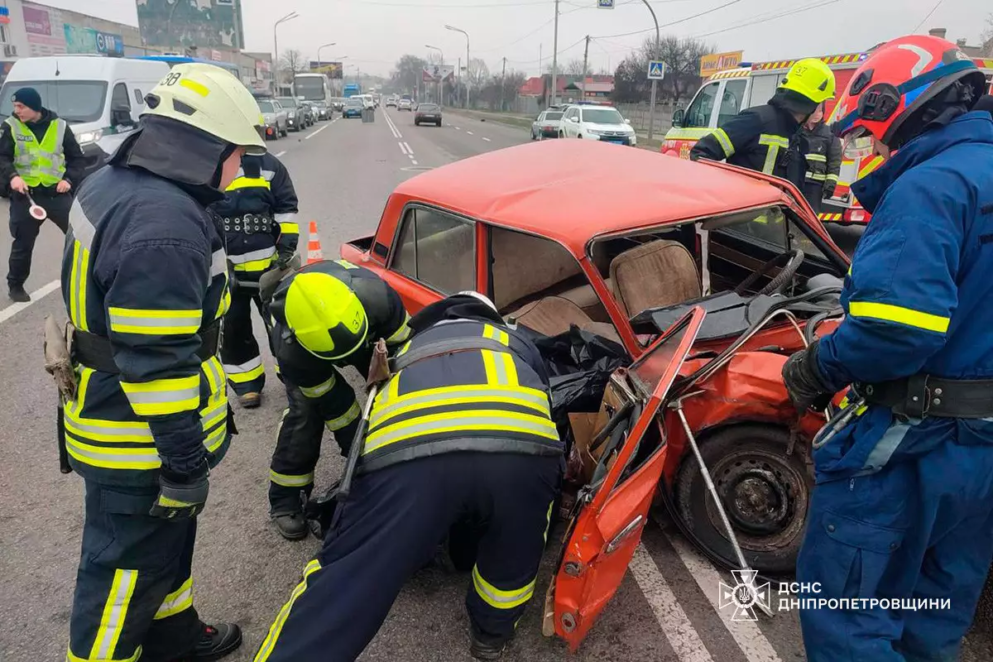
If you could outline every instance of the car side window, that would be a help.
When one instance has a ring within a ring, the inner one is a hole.
[[[743,80],[729,80],[726,83],[718,113],[717,126],[721,127],[730,119],[736,116],[743,108],[743,97],[747,81]]]
[[[492,293],[493,301],[502,312],[515,310],[539,293],[549,295],[560,290],[559,286],[572,284],[575,279],[578,284],[587,285],[580,264],[563,246],[549,239],[493,226],[489,226],[490,238]],[[597,303],[594,295],[593,304]]]
[[[686,112],[683,123],[683,128],[705,128],[709,126],[709,121],[716,98],[718,87],[721,82],[718,81],[708,84],[701,88],[689,107]]]
[[[779,207],[771,207],[757,212],[752,219],[725,227],[721,231],[736,235],[757,239],[775,249],[782,251],[788,250],[788,228],[786,216]]]
[[[453,294],[460,291],[475,289],[475,277],[474,224],[436,210],[419,207],[407,209],[404,216],[392,263],[393,269],[444,294]]]
[[[144,105],[144,95],[140,89],[135,88],[134,93],[135,103],[139,106]]]
[[[131,106],[130,97],[126,85],[123,83],[117,83],[113,90],[111,102],[111,108],[125,107],[129,110],[131,110]]]

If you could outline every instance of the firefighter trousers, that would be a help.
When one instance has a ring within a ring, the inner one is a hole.
[[[360,422],[360,410],[353,389],[338,370],[334,384],[328,393],[317,399],[307,398],[298,387],[285,381],[288,405],[284,411],[277,433],[277,440],[270,467],[270,512],[273,516],[301,512],[306,498],[310,496],[314,485],[314,470],[319,459],[325,428],[333,433],[342,454],[346,457]]]
[[[201,633],[200,619],[193,606],[191,565],[196,533],[196,519],[168,521],[148,515],[157,494],[157,489],[112,487],[86,480],[85,512],[81,559],[78,571],[70,627],[69,662],[118,661],[165,662],[181,658],[194,649]]]
[[[471,626],[479,639],[497,644],[512,638],[516,624],[535,592],[535,581],[547,537],[549,522],[561,475],[561,458],[518,454],[458,453],[454,452],[403,462],[366,474],[356,475],[350,495],[316,558],[306,566],[302,580],[278,614],[255,657],[255,662],[343,662],[355,660],[375,635],[405,582],[430,560],[453,525],[468,518],[482,525],[466,601]]]
[[[230,308],[224,316],[223,327],[223,339],[220,350],[221,358],[231,388],[240,396],[249,393],[261,393],[265,384],[265,370],[260,353],[259,345],[254,334],[251,311],[253,305],[258,311],[264,322],[266,313],[257,290],[238,287],[232,292]]]
[[[22,287],[29,277],[34,246],[42,224],[29,214],[30,202],[26,196],[11,191],[9,228],[12,238],[7,279],[9,287]],[[65,235],[69,222],[69,212],[74,198],[68,193],[50,196],[38,195],[35,201],[48,211],[48,217]]]

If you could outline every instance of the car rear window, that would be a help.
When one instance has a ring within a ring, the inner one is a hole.
[[[438,106],[435,104],[427,103],[423,103],[419,105],[418,110],[423,111],[428,111],[432,112],[438,110]]]
[[[549,111],[546,114],[544,119],[549,121],[556,120],[561,120],[563,113],[561,112],[554,112]]]
[[[266,113],[270,113],[275,112],[272,103],[267,101],[259,101],[258,104],[261,112]]]

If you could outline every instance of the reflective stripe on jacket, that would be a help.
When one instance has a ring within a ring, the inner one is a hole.
[[[4,121],[10,126],[14,143],[14,165],[19,175],[30,187],[47,186],[54,186],[63,179],[66,171],[63,144],[68,125],[64,120],[57,118],[52,120],[40,142],[29,128],[15,116],[11,115]]]
[[[838,183],[842,158],[841,141],[833,135],[828,127],[823,123],[819,123],[813,130],[801,129],[801,148],[806,164],[804,178],[807,183],[822,184],[828,192],[832,192]]]

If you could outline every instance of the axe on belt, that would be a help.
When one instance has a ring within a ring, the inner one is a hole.
[[[361,456],[368,427],[369,416],[380,386],[390,378],[390,373],[386,343],[382,338],[375,343],[367,379],[367,398],[362,410],[361,419],[350,447],[342,477],[337,491],[336,500],[340,506],[349,495],[358,461]],[[335,516],[341,511],[338,507]]]

